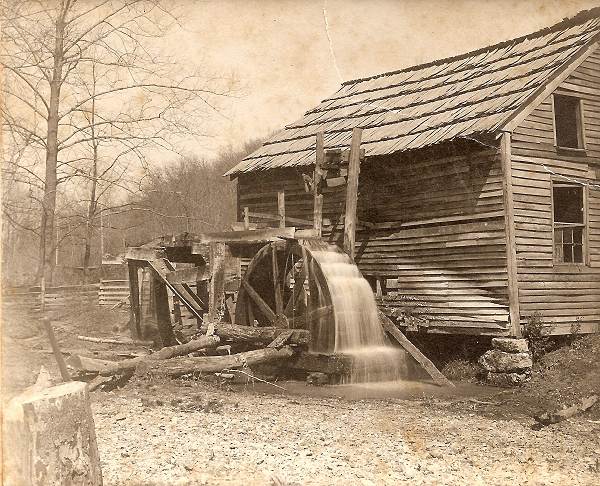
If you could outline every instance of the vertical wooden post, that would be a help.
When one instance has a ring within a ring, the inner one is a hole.
[[[360,147],[362,132],[360,128],[353,129],[348,172],[348,180],[346,194],[345,216],[344,223],[344,250],[350,257],[354,262],[355,250],[355,240],[356,216],[360,167]]]
[[[285,215],[285,193],[283,189],[279,190],[277,195],[278,197],[278,206],[279,226],[282,228],[286,226]]]
[[[249,222],[249,207],[244,207],[243,209],[244,229],[247,230],[249,230],[250,223]]]
[[[45,278],[46,277],[42,276],[40,284],[40,311],[42,316],[44,315],[45,311],[45,295],[46,293]]]
[[[43,316],[42,320],[48,336],[54,356],[58,365],[61,376],[64,382],[71,381],[71,378],[57,341],[51,324],[49,319]]]
[[[219,311],[222,309],[224,301],[224,270],[225,248],[225,243],[221,242],[210,243],[210,273],[209,296],[209,311],[208,316],[209,330],[212,334],[211,324],[219,319]]]
[[[153,283],[152,287],[154,296],[154,314],[156,318],[159,333],[163,346],[169,346],[175,343],[173,331],[173,324],[167,288],[165,284],[152,276],[151,279]]]
[[[138,268],[137,264],[130,260],[128,260],[128,266],[130,298],[130,330],[132,339],[136,340],[141,339],[141,321],[140,317],[141,307],[139,287],[139,283]]]
[[[322,174],[322,166],[324,162],[324,136],[323,132],[318,132],[316,135],[316,152],[315,167],[313,179],[314,211],[313,209],[313,228],[317,231],[317,236],[321,236],[322,228],[323,195],[319,192],[319,185]]]
[[[507,263],[509,307],[511,334],[516,337],[521,337],[520,318],[520,310],[518,284],[515,229],[514,214],[514,206],[512,180],[511,149],[511,136],[510,132],[503,132],[501,136],[500,145],[500,150],[503,180],[503,196],[505,219],[505,231]]]

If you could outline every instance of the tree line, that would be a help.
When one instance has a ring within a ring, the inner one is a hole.
[[[180,19],[170,2],[159,0],[11,0],[0,5],[1,34],[0,63],[4,74],[1,105],[3,160],[2,171],[3,275],[20,274],[21,280],[53,282],[57,265],[79,266],[83,279],[87,279],[88,269],[99,264],[102,253],[119,253],[125,246],[164,233],[221,229],[234,218],[234,186],[220,176],[257,144],[251,144],[239,151],[227,151],[212,161],[181,155],[192,140],[199,144],[211,134],[211,120],[219,114],[226,99],[236,92],[230,77],[206,71],[192,61],[183,64],[164,54],[160,44],[171,31],[180,27]],[[176,153],[177,161],[162,169],[160,162],[172,158]]]

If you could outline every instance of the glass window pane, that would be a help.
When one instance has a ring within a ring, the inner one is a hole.
[[[556,135],[556,142],[559,147],[580,148],[579,129],[580,131],[580,103],[578,98],[567,96],[554,95],[554,111]]]
[[[574,228],[573,231],[573,242],[580,245],[582,244],[583,229],[581,228]]]
[[[575,245],[573,248],[573,252],[574,256],[573,261],[579,263],[583,263],[583,253],[582,246],[580,245]]]
[[[572,261],[572,246],[570,245],[563,245],[563,261],[567,263],[571,263]]]
[[[553,191],[554,217],[554,222],[567,223],[583,223],[583,188],[579,186],[554,186]]]
[[[569,244],[573,243],[573,234],[571,229],[570,228],[566,228],[562,230],[563,234],[563,243],[565,244]]]
[[[555,245],[555,261],[558,262],[564,262],[563,252],[563,248],[562,244],[559,244]]]
[[[555,229],[554,237],[554,241],[556,245],[561,245],[562,243],[562,230],[560,229]]]

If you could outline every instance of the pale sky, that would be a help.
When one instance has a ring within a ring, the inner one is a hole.
[[[166,47],[184,62],[191,62],[206,68],[208,72],[234,75],[243,89],[236,98],[225,101],[223,118],[215,119],[209,126],[214,136],[201,145],[190,143],[190,150],[207,159],[221,147],[238,147],[248,139],[262,137],[301,117],[303,113],[337,90],[342,81],[398,69],[462,53],[532,32],[555,23],[582,10],[600,5],[598,0],[374,0],[369,1],[347,0],[181,0],[183,7],[184,29],[170,35]]]

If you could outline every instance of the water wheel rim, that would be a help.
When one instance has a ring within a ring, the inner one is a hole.
[[[261,248],[249,264],[241,284],[236,307],[236,323],[243,325],[274,326],[308,329],[312,331],[314,326],[328,320],[333,324],[334,320],[332,300],[326,279],[319,262],[313,257],[311,248],[296,241],[287,241],[268,244]],[[298,287],[296,279],[293,288],[287,287],[288,276],[295,270],[291,266],[302,260],[301,273],[302,288]],[[303,313],[295,313],[299,297],[305,285],[312,287],[307,296],[307,300]],[[331,347],[333,342],[332,336],[327,343],[325,347]],[[281,297],[277,297],[277,287],[281,288]],[[273,295],[269,293],[272,286]],[[257,283],[257,279],[263,280]]]

